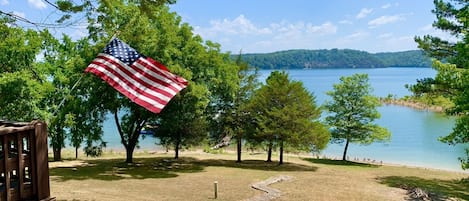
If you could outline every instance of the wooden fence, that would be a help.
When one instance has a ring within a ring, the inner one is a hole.
[[[53,200],[50,196],[50,192],[47,143],[47,126],[44,122],[38,121],[34,121],[29,123],[19,122],[8,122],[0,120],[0,201],[29,200]]]

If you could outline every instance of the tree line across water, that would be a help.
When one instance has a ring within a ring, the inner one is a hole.
[[[262,69],[305,69],[328,68],[372,68],[395,67],[431,67],[431,61],[430,57],[426,56],[422,50],[414,50],[398,52],[376,53],[373,54],[363,51],[347,49],[331,49],[329,50],[294,50],[280,51],[271,53],[243,54],[243,60],[252,66]],[[238,55],[231,55],[234,58]]]

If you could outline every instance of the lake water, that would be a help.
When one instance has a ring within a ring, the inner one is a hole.
[[[464,145],[452,146],[439,142],[437,139],[450,133],[454,123],[454,118],[432,112],[417,110],[405,107],[390,105],[385,105],[379,108],[382,117],[376,122],[391,131],[392,135],[391,141],[386,143],[376,143],[366,146],[351,144],[348,151],[350,159],[359,158],[360,160],[367,159],[405,165],[427,167],[460,171],[460,164],[457,158],[465,155]],[[371,85],[374,89],[373,93],[377,96],[384,97],[390,94],[401,97],[411,94],[405,87],[405,84],[414,84],[418,78],[433,77],[436,72],[430,68],[380,68],[378,69],[328,69],[306,70],[287,70],[291,79],[303,82],[305,87],[315,95],[317,104],[320,105],[329,97],[324,93],[333,89],[332,85],[339,82],[340,76],[349,76],[356,73],[365,73],[369,75]],[[123,149],[113,121],[107,120],[104,126],[104,140],[108,142],[108,147]],[[344,146],[339,144],[330,144],[321,154],[330,157],[341,158]],[[156,139],[148,137],[140,142],[141,149],[148,149],[155,148]],[[261,80],[265,81],[271,70],[260,70]]]

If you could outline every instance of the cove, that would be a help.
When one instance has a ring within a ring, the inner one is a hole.
[[[393,105],[384,105],[378,109],[382,117],[376,122],[389,130],[392,134],[391,141],[386,143],[374,143],[370,145],[364,145],[350,144],[348,152],[349,159],[367,160],[386,163],[431,168],[442,169],[454,171],[462,171],[458,157],[465,156],[464,145],[451,146],[438,141],[439,137],[444,136],[450,133],[454,124],[455,119],[442,114]],[[316,101],[319,106],[329,97],[324,93],[333,89],[333,84],[338,83],[341,76],[349,76],[356,73],[364,73],[368,74],[374,95],[384,97],[390,94],[400,98],[411,94],[405,87],[406,84],[415,84],[417,79],[435,76],[436,71],[430,68],[378,68],[376,69],[330,69],[286,70],[292,80],[302,81],[305,87],[316,96]],[[344,148],[344,144],[329,144],[327,148],[320,153],[323,156],[340,159]],[[260,81],[265,81],[272,70],[260,70]]]

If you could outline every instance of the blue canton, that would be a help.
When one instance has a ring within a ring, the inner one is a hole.
[[[140,54],[135,50],[128,45],[116,38],[115,38],[108,44],[106,46],[103,52],[107,54],[111,55],[127,65],[130,66],[143,55]]]

